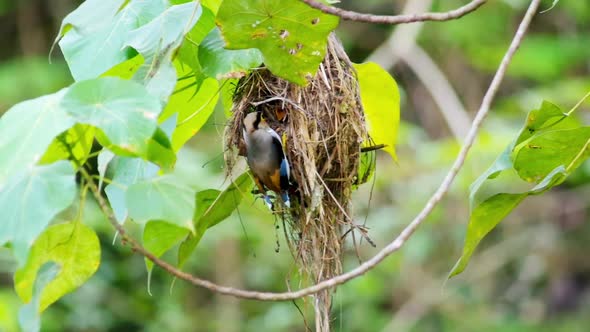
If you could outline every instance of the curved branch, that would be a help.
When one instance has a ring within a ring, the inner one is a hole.
[[[402,56],[402,59],[416,75],[430,94],[435,102],[453,135],[459,142],[463,140],[467,133],[469,128],[469,116],[457,94],[441,70],[425,50],[418,45],[416,43],[411,50]]]
[[[130,237],[122,226],[116,220],[107,202],[101,195],[93,179],[84,169],[80,168],[81,175],[88,181],[89,187],[101,208],[113,226],[121,235],[124,243],[129,244],[133,250],[138,252],[172,275],[183,280],[218,293],[242,298],[269,301],[280,301],[291,300],[307,296],[344,283],[364,274],[374,268],[387,257],[401,248],[419,226],[430,214],[448,191],[453,181],[464,164],[467,155],[473,145],[483,121],[489,112],[490,107],[510,63],[523,38],[530,23],[540,4],[540,0],[532,0],[528,9],[486,93],[461,150],[452,166],[439,187],[426,204],[421,212],[403,230],[400,235],[369,260],[350,271],[317,284],[297,291],[279,293],[252,291],[219,285],[207,280],[201,279],[190,274],[179,270],[170,264],[160,259],[144,248],[134,239]]]
[[[337,16],[344,20],[372,23],[385,24],[396,24],[417,22],[426,21],[446,21],[460,18],[465,15],[474,11],[487,2],[487,0],[474,0],[466,5],[450,11],[439,13],[428,13],[401,15],[378,15],[361,13],[345,10],[324,4],[314,0],[300,0],[308,5],[325,13]]]

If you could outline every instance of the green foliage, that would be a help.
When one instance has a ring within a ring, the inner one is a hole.
[[[19,263],[23,263],[26,259],[29,247],[37,237],[57,214],[72,204],[76,190],[74,179],[74,171],[69,162],[62,161],[49,165],[28,167],[22,172],[12,175],[0,188],[0,209],[3,214],[3,219],[0,225],[0,246],[11,241],[14,253]]]
[[[157,125],[156,121],[161,109],[158,99],[149,94],[144,87],[134,82],[110,77],[101,78],[74,83],[64,95],[62,103],[64,109],[78,122],[92,125],[100,129],[105,135],[96,134],[101,144],[117,153],[147,157],[149,140],[155,132]]]
[[[217,21],[228,49],[245,49],[256,48],[260,50],[264,58],[265,65],[276,75],[301,85],[307,84],[307,80],[315,74],[326,52],[327,37],[337,26],[339,22],[338,17],[325,14],[318,10],[314,9],[299,1],[263,0],[227,0],[222,2],[217,15]]]
[[[168,221],[151,221],[146,224],[143,233],[143,246],[157,257],[159,257],[177,244],[185,238],[189,232],[186,228],[179,227],[171,224]],[[151,272],[153,266],[153,262],[145,257],[145,262],[148,272]]]
[[[188,72],[183,70],[189,69],[177,63],[177,67],[185,74],[184,79],[178,81],[175,89],[176,91],[171,97],[164,111],[161,116],[161,119],[167,119],[173,114],[178,113],[177,126],[172,135],[172,146],[174,151],[178,151],[185,143],[201,129],[213,112],[219,96],[219,85],[216,79],[206,78],[202,81]]]
[[[91,150],[93,141],[95,134],[95,128],[87,125],[77,124],[72,127],[55,138],[39,162],[41,164],[49,164],[61,160],[73,159],[76,163],[80,165],[84,164],[87,160]]]
[[[176,177],[172,174],[166,175],[146,180],[132,184],[127,190],[125,198],[130,217],[135,221],[139,223],[145,223],[151,220],[162,220],[188,229],[192,231],[193,227],[192,219],[195,209],[195,191],[183,183],[183,180]]]
[[[199,47],[199,52],[198,59],[202,66],[203,72],[210,77],[219,79],[243,76],[252,69],[258,67],[263,61],[262,55],[258,49],[229,50],[225,49],[225,44],[222,38],[220,30],[216,28],[209,33],[201,43]]]
[[[128,0],[105,1],[99,0],[89,0],[84,2],[74,11],[64,18],[58,37],[60,46],[73,76],[76,81],[95,78],[116,65],[134,56],[133,50],[126,48],[128,33],[152,20],[165,10],[166,6],[165,1],[161,0],[152,1]]]
[[[15,289],[22,300],[26,303],[32,300],[33,294],[33,287],[40,268],[46,263],[53,262],[59,266],[59,273],[40,290],[38,312],[42,312],[50,305],[66,294],[77,288],[81,285],[97,271],[100,263],[100,247],[98,238],[93,230],[80,222],[71,222],[54,225],[45,230],[33,245],[26,264],[15,273]]]
[[[176,80],[176,72],[172,63],[173,56],[183,40],[185,32],[193,27],[201,15],[202,11],[201,6],[194,2],[173,6],[169,8],[149,23],[129,32],[127,44],[132,47],[144,57],[145,61],[134,77],[145,84],[148,91],[165,102],[173,91]]]
[[[557,38],[547,35],[539,35],[526,38],[515,57],[508,73],[513,76],[533,79],[539,81],[557,79],[567,70],[583,63],[590,55],[590,50],[583,46],[589,44],[590,40],[587,36],[572,38]],[[482,47],[474,48],[472,52],[475,65],[490,71],[496,70],[495,66],[501,59],[504,53],[501,49],[482,45]],[[557,48],[561,52],[554,52]]]
[[[12,294],[8,291],[0,291],[0,330],[5,331],[18,331],[17,310],[19,304],[18,298]]]
[[[555,186],[560,184],[589,157],[588,148],[590,144],[590,127],[581,125],[571,117],[570,113],[564,113],[558,106],[544,101],[539,109],[529,112],[524,126],[517,137],[498,158],[495,163],[474,182],[470,190],[470,199],[471,213],[462,255],[450,273],[450,277],[461,273],[466,267],[477,245],[490,231],[528,196],[541,194]],[[520,190],[513,192],[517,181],[521,181]],[[503,181],[498,189],[496,183],[504,178],[510,181]]]
[[[182,267],[201,239],[207,229],[216,225],[228,218],[239,205],[245,193],[252,187],[254,183],[250,174],[247,172],[240,176],[234,181],[222,192],[212,189],[198,192],[196,196],[196,203],[197,207],[193,219],[195,232],[187,236],[185,240],[181,243],[178,254],[178,265]]]
[[[112,183],[105,187],[105,192],[117,219],[121,224],[127,219],[128,213],[126,198],[127,190],[129,186],[142,180],[151,178],[155,176],[159,169],[154,165],[148,162],[138,158],[131,158],[118,156],[108,163],[107,173],[107,177],[112,179]],[[106,152],[103,151],[102,155]]]
[[[194,27],[185,35],[185,39],[178,51],[177,59],[190,68],[191,68],[194,75],[203,78],[198,52],[199,52],[199,46],[205,37],[215,26],[215,15],[206,7],[202,9],[202,13]]]
[[[146,247],[158,257],[178,244],[178,265],[183,267],[207,230],[228,218],[253,186],[251,176],[245,172],[222,191],[210,189],[198,191],[173,172],[178,150],[208,122],[223,90],[225,108],[229,110],[237,79],[263,63],[277,75],[303,85],[316,71],[325,54],[328,35],[338,24],[338,18],[324,14],[298,1],[203,1],[162,1],[120,0],[107,2],[87,0],[63,20],[57,38],[75,83],[61,91],[15,105],[0,120],[0,154],[12,157],[0,159],[0,205],[6,216],[0,227],[0,245],[9,245],[21,266],[15,276],[17,292],[27,304],[20,310],[22,328],[39,329],[39,312],[80,285],[95,272],[99,263],[100,249],[94,231],[79,222],[49,226],[59,213],[72,205],[76,194],[75,172],[95,156],[91,151],[95,141],[104,149],[98,153],[98,185],[104,192],[118,222],[129,220],[145,225],[143,239]],[[383,70],[361,66],[363,101],[373,120],[396,128],[399,115],[399,99],[394,81]],[[389,152],[394,154],[395,137],[376,126],[370,135],[388,145]],[[88,187],[81,187],[77,220],[82,218]],[[385,86],[371,85],[369,74],[386,80]],[[380,103],[368,92],[373,89],[387,97]],[[89,181],[84,172],[80,184]],[[146,261],[150,273],[153,263]],[[382,110],[394,110],[385,115]]]
[[[388,72],[375,63],[354,64],[356,70],[359,83],[362,103],[365,114],[369,134],[373,142],[364,142],[364,146],[384,144],[385,146],[384,150],[390,154],[395,161],[397,158],[395,148],[399,126],[400,116],[400,97],[398,88],[394,79],[390,76]]]
[[[0,120],[0,131],[2,135],[0,142],[0,156],[11,156],[11,158],[0,158],[0,184],[4,183],[8,176],[28,168],[35,164],[47,149],[55,137],[72,126],[74,122],[60,106],[61,100],[66,90],[62,90],[57,93],[22,102],[12,107]]]
[[[41,317],[39,309],[40,305],[42,292],[47,285],[54,279],[58,272],[58,266],[54,263],[47,263],[39,268],[32,290],[32,299],[27,303],[20,307],[18,314],[18,319],[20,327],[25,331],[36,332],[40,331],[41,325]]]

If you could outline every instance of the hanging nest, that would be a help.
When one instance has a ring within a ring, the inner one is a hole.
[[[230,148],[225,156],[228,172],[232,171],[238,155],[245,155],[245,147],[242,136],[242,122],[245,115],[256,110],[262,112],[269,125],[284,139],[284,150],[291,166],[291,178],[293,185],[290,196],[291,208],[281,207],[277,212],[286,223],[287,242],[303,273],[316,283],[342,273],[341,259],[343,244],[343,234],[353,228],[351,196],[353,188],[356,184],[361,152],[361,143],[368,140],[368,136],[355,72],[339,41],[331,34],[328,44],[327,53],[316,75],[305,88],[275,76],[264,68],[256,70],[238,82],[234,96],[233,115],[225,133],[226,144]],[[331,302],[330,291],[316,295],[316,328],[329,326],[329,313]]]

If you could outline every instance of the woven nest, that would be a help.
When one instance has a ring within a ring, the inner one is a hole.
[[[291,192],[291,208],[281,207],[277,213],[285,220],[287,242],[302,271],[315,282],[330,278],[341,273],[341,261],[344,232],[352,228],[351,193],[357,179],[362,143],[368,138],[356,75],[337,38],[330,36],[327,53],[316,75],[305,88],[277,77],[264,68],[256,70],[238,82],[234,96],[233,116],[225,133],[226,144],[230,148],[225,157],[228,171],[231,171],[239,155],[244,155],[245,150],[242,135],[242,121],[246,114],[255,111],[262,112],[268,123],[284,140],[284,148],[291,167],[291,177],[293,185]],[[320,313],[326,320],[330,305],[329,292],[316,298],[316,322]]]

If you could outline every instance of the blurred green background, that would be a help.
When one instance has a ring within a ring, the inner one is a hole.
[[[465,273],[445,283],[446,275],[460,254],[468,216],[468,190],[470,183],[492,163],[523,123],[526,113],[547,99],[568,110],[590,90],[590,1],[560,1],[553,10],[536,16],[530,32],[512,64],[475,147],[449,195],[400,252],[393,255],[369,273],[338,288],[333,301],[333,331],[590,331],[590,225],[587,221],[590,203],[590,165],[586,164],[563,185],[545,195],[528,199],[484,240]],[[345,22],[337,30],[353,62],[363,62],[368,58],[388,68],[397,81],[402,93],[402,126],[399,134],[398,163],[380,153],[375,179],[358,190],[354,197],[356,220],[366,223],[378,249],[364,243],[357,249],[364,260],[394,238],[419,210],[438,185],[453,160],[469,124],[527,6],[528,0],[495,0],[462,19],[450,22],[415,24],[397,27]],[[86,214],[86,222],[98,230],[102,245],[102,263],[98,272],[80,289],[64,298],[44,312],[42,331],[306,331],[305,322],[298,308],[309,313],[311,300],[274,303],[236,300],[176,281],[159,269],[154,270],[149,296],[144,260],[118,244],[112,245],[114,232],[92,203]],[[226,285],[263,290],[283,290],[295,266],[271,215],[260,202],[248,197],[232,218],[209,230],[185,270]],[[76,0],[0,0],[0,114],[19,101],[56,91],[73,81],[58,49],[48,63],[48,53],[63,17],[81,2]],[[181,152],[178,167],[194,188],[224,188],[221,134],[226,119],[219,109],[200,133]],[[20,302],[12,288],[12,273],[16,267],[8,249],[0,248],[0,331],[18,331],[17,312]],[[467,2],[455,0],[367,0],[342,2],[340,6],[359,11],[386,14],[400,13],[406,5],[415,11],[452,9]],[[344,262],[346,271],[360,264],[350,244]],[[588,118],[589,101],[576,112],[581,119]],[[132,224],[127,226],[139,237],[141,229]],[[545,0],[541,8],[549,8],[553,0]],[[277,237],[283,245],[275,253]]]

